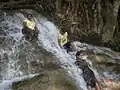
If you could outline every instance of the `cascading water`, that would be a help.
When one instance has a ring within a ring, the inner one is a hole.
[[[5,20],[1,22],[0,26],[1,30],[4,34],[0,35],[5,39],[0,42],[2,42],[0,50],[1,51],[0,56],[1,54],[1,62],[0,69],[1,67],[0,76],[1,76],[0,83],[1,81],[0,86],[0,90],[9,90],[9,86],[6,86],[10,84],[15,80],[16,80],[26,77],[25,75],[30,75],[27,77],[31,76],[29,72],[29,70],[24,68],[25,70],[26,71],[21,70],[20,71],[21,67],[20,63],[19,63],[21,59],[17,58],[20,56],[18,56],[20,52],[20,44],[21,46],[22,44],[22,42],[20,41],[22,37],[22,34],[20,33],[21,27],[19,18],[15,18],[18,16],[14,15],[16,16],[12,16],[8,15],[10,16],[5,16]],[[22,61],[22,63],[23,65],[25,61]],[[22,51],[24,47],[22,46],[22,49],[21,47]],[[22,41],[24,41],[23,39]],[[20,77],[22,78],[19,78]]]
[[[40,39],[34,44],[31,44],[31,43],[25,40],[21,32],[22,26],[22,22],[24,18],[23,14],[17,13],[11,14],[10,16],[10,13],[4,13],[4,22],[3,20],[0,24],[0,30],[4,32],[3,37],[5,40],[5,42],[1,45],[0,52],[0,57],[1,61],[0,68],[0,90],[9,90],[12,82],[20,80],[25,78],[32,77],[38,73],[34,72],[33,71],[30,65],[31,60],[32,61],[39,60],[37,59],[42,57],[38,56],[37,55],[37,54],[41,55],[41,53],[34,53],[35,49],[35,46],[37,46],[37,50],[42,50],[44,54],[48,52],[48,53],[52,53],[57,59],[60,64],[68,73],[73,79],[79,88],[79,90],[87,90],[85,82],[82,77],[82,71],[74,64],[75,60],[75,53],[77,52],[74,52],[70,54],[66,53],[66,51],[60,48],[58,44],[58,31],[57,27],[54,26],[54,24],[48,21],[44,18],[42,16],[42,18],[38,16],[35,18],[37,23],[37,27],[39,28],[40,33],[38,38]],[[78,46],[79,50],[86,49],[91,49],[96,52],[98,52],[105,53],[103,49],[104,48],[89,46],[91,45],[84,44],[77,42],[75,43],[79,43],[80,49]],[[108,50],[106,50],[106,54],[110,56],[115,58],[119,58],[119,55],[111,55],[112,51]],[[84,45],[86,45],[86,48],[83,48]],[[82,57],[86,59],[86,56],[84,56]],[[95,70],[95,72],[97,76],[97,72]]]
[[[6,51],[5,51],[2,46],[1,51],[1,56],[3,56],[5,52],[7,55],[8,62],[6,63],[3,59],[3,63],[5,63],[4,67],[1,70],[1,81],[0,86],[1,90],[6,90],[10,88],[5,84],[11,84],[12,82],[13,81],[19,78],[20,80],[26,76],[28,76],[28,77],[33,74],[32,73],[31,69],[29,65],[30,59],[28,58],[33,58],[31,57],[33,56],[24,58],[27,53],[28,55],[29,49],[29,48],[33,48],[31,44],[23,39],[23,36],[21,32],[22,26],[22,21],[24,17],[23,18],[22,14],[17,13],[10,15],[6,13],[4,13],[5,15],[4,21],[2,21],[0,25],[2,30],[6,35],[2,36],[5,37],[6,37],[7,41],[10,41],[7,46],[5,46],[3,47],[9,51]],[[52,23],[45,20],[44,19],[36,18],[38,25],[37,25],[40,31],[39,39],[38,43],[40,47],[41,46],[49,52],[51,52],[60,60],[61,64],[68,72],[76,81],[79,86],[84,89],[85,89],[85,84],[83,78],[82,80],[82,76],[79,75],[81,72],[74,64],[75,59],[73,59],[64,51],[58,46],[57,39],[57,29]],[[9,50],[8,49],[9,47]],[[22,54],[23,53],[25,54]]]

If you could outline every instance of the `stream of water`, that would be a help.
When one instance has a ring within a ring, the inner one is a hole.
[[[0,49],[0,90],[11,90],[11,86],[12,82],[19,81],[25,78],[29,78],[33,77],[38,73],[33,73],[31,68],[29,64],[30,61],[38,60],[37,55],[38,54],[34,55],[34,53],[32,53],[35,48],[31,43],[25,40],[21,32],[22,26],[22,22],[24,18],[24,15],[20,13],[5,13],[5,11],[3,17],[5,19],[1,22],[0,23],[1,34]],[[87,90],[85,82],[82,77],[82,71],[74,64],[75,60],[75,53],[77,52],[73,52],[69,54],[64,50],[59,47],[58,42],[58,30],[56,26],[51,22],[47,21],[45,18],[38,15],[35,19],[37,23],[37,27],[39,28],[40,33],[38,38],[40,39],[37,41],[36,42],[38,49],[38,50],[42,50],[44,54],[44,50],[48,52],[53,54],[59,61],[61,66],[66,70],[69,76],[71,76],[79,88],[79,90]],[[88,48],[93,50],[96,52],[105,53],[111,57],[119,59],[119,55],[113,54],[113,51],[109,50],[106,50],[106,48],[95,47],[90,45],[85,44],[87,47],[85,48],[89,49]],[[79,50],[86,49],[82,47],[83,44],[79,42],[76,42],[80,44]],[[94,70],[95,74],[99,77],[97,70]],[[83,56],[83,58],[86,58],[86,56]],[[37,53],[40,55],[41,55],[41,53]]]

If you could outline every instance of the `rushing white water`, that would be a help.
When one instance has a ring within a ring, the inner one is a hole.
[[[6,60],[3,58],[1,60],[4,62],[1,62],[1,68],[2,68],[0,73],[1,77],[0,84],[0,90],[8,90],[10,89],[9,85],[11,85],[13,81],[18,81],[24,78],[31,77],[31,75],[29,74],[24,74],[24,72],[20,70],[20,67],[22,67],[18,64],[17,64],[19,60],[20,59],[17,59],[16,55],[17,55],[19,51],[18,46],[19,46],[21,42],[20,41],[22,37],[22,34],[20,32],[21,26],[19,20],[16,19],[16,16],[12,18],[12,16],[8,16],[8,18],[6,15],[5,21],[1,22],[1,25],[2,29],[6,29],[2,31],[4,31],[7,35],[7,39],[6,37],[7,40],[4,42],[2,43],[5,43],[9,46],[5,46],[3,45],[4,48],[1,47],[0,49],[1,51],[1,57],[4,57],[5,54],[6,56]],[[13,21],[13,20],[17,20],[18,21]],[[8,61],[6,62],[4,61]],[[3,63],[3,67],[2,65]],[[8,28],[5,28],[6,27]]]
[[[74,78],[75,81],[76,79],[76,84],[79,86],[80,90],[82,89],[83,90],[87,90],[86,86],[84,85],[86,85],[83,79],[81,74],[82,74],[81,70],[77,68],[78,67],[74,64],[75,60],[75,56],[73,55],[74,56],[69,55],[66,51],[61,49],[58,44],[58,32],[57,28],[53,25],[53,23],[46,21],[48,22],[44,22],[41,26],[41,24],[38,24],[38,27],[40,27],[40,30],[42,34],[39,35],[40,43],[40,44],[42,43],[44,48],[49,52],[52,52],[58,59],[63,68],[67,70],[68,74]]]
[[[27,75],[29,77],[30,73],[31,75],[29,68],[25,70],[30,72],[26,73],[22,70],[21,69],[21,65],[16,64],[21,60],[17,56],[20,51],[19,46],[23,43],[25,43],[25,40],[22,40],[22,36],[23,36],[21,32],[22,26],[22,22],[21,22],[23,19],[25,17],[21,15],[23,14],[17,14],[19,13],[12,15],[11,16],[6,14],[5,19],[6,20],[2,22],[3,27],[8,27],[7,30],[4,30],[7,34],[8,39],[12,37],[12,40],[14,40],[14,42],[15,43],[11,44],[11,49],[8,54],[8,63],[4,68],[6,69],[1,71],[2,80],[1,78],[0,88],[3,90],[8,90],[8,88],[4,86],[7,86],[13,82],[15,78],[20,78],[21,81],[21,77],[23,77]],[[57,59],[60,63],[63,68],[67,70],[68,74],[73,78],[80,89],[81,90],[86,90],[85,82],[84,81],[81,75],[81,70],[77,68],[78,67],[74,65],[75,59],[75,57],[68,54],[67,54],[65,50],[63,50],[59,47],[57,39],[58,35],[58,30],[53,23],[48,21],[43,18],[44,19],[38,18],[36,18],[38,29],[39,27],[40,32],[39,36],[39,40],[38,42],[40,46],[41,46],[49,52],[53,53]],[[26,48],[24,45],[22,48]],[[26,62],[29,63],[29,61]]]
[[[12,83],[12,82],[21,80],[25,78],[29,78],[34,76],[35,75],[31,73],[31,70],[29,64],[29,58],[25,63],[24,58],[19,60],[19,52],[25,52],[21,50],[23,50],[29,47],[31,44],[23,39],[23,36],[21,32],[22,26],[22,22],[24,18],[24,16],[23,15],[19,13],[14,13],[16,14],[10,15],[12,16],[5,14],[5,22],[4,20],[1,24],[3,28],[5,27],[9,27],[4,30],[7,34],[7,39],[11,41],[7,47],[9,46],[10,47],[10,51],[9,49],[6,50],[2,48],[0,48],[0,55],[5,55],[3,54],[7,53],[8,60],[3,64],[5,64],[0,72],[1,77],[0,82],[0,90],[10,90],[10,86]],[[37,43],[49,52],[53,53],[54,55],[57,59],[60,64],[73,79],[79,88],[79,90],[87,90],[85,81],[83,80],[82,75],[82,71],[74,64],[75,60],[75,52],[68,54],[65,50],[60,48],[58,44],[58,30],[56,26],[51,22],[48,21],[44,18],[36,17],[37,27],[38,27],[40,32],[39,37],[39,39]],[[119,55],[114,54],[114,55],[110,53],[114,53],[110,50],[106,50],[106,53],[105,50],[106,48],[103,49],[103,48],[91,46],[86,44],[81,44],[83,43],[75,42],[78,43],[78,48],[79,50],[86,49],[91,49],[95,52],[98,52],[105,53],[110,56],[115,58],[119,58]],[[21,69],[22,68],[22,64],[26,64],[26,63],[28,64],[27,68]],[[94,71],[98,77],[97,71],[95,69]],[[86,59],[86,56],[84,56],[82,57]],[[84,49],[83,46],[86,46]],[[7,65],[6,63],[7,61]],[[21,62],[23,63],[20,63]]]
[[[19,59],[19,52],[21,52],[20,49],[20,44],[21,46],[23,42],[23,47],[21,49],[23,50],[27,48],[27,46],[29,46],[29,44],[28,41],[26,47],[25,44],[26,41],[22,38],[23,36],[21,32],[22,26],[22,21],[24,17],[22,14],[16,13],[18,14],[8,15],[4,13],[5,15],[5,21],[2,21],[1,24],[1,28],[6,30],[2,30],[7,34],[7,41],[5,41],[5,44],[8,41],[11,41],[7,43],[10,45],[4,47],[6,48],[4,50],[2,46],[0,49],[1,51],[1,55],[3,58],[4,54],[7,54],[7,58],[6,62],[3,60],[4,65],[3,66],[0,73],[1,77],[0,82],[0,90],[8,90],[11,88],[8,86],[12,84],[12,82],[16,81],[16,77],[18,82],[20,80],[24,77],[28,78],[31,77],[31,71],[29,65],[25,70],[21,70],[22,65],[21,64],[24,64],[22,59]],[[44,45],[42,46],[49,52],[56,53],[55,55],[60,59],[62,63],[60,63],[64,65],[63,66],[67,65],[71,65],[67,67],[69,73],[73,73],[70,75],[73,75],[82,78],[82,77],[75,73],[78,72],[78,68],[73,65],[74,63],[74,62],[67,53],[62,51],[59,47],[57,43],[57,30],[55,26],[50,22],[47,21],[43,19],[43,20],[39,18],[39,20],[37,17],[38,23],[38,27],[40,30],[41,34],[39,35],[40,45],[40,46]],[[26,60],[27,64],[29,64],[29,60]],[[79,83],[82,83],[81,79]],[[18,63],[21,61],[23,63]],[[68,63],[68,59],[69,57],[69,61]],[[78,81],[77,79],[76,77],[76,81]],[[9,46],[10,50],[8,48]],[[63,54],[65,53],[66,55]],[[67,54],[67,58],[66,56]],[[42,23],[39,23],[40,22]],[[56,55],[57,54],[59,55]]]

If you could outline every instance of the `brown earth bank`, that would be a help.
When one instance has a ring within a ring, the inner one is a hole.
[[[10,0],[8,1],[13,3],[4,2],[4,3],[2,2],[0,6],[1,9],[8,9],[17,8],[15,9],[22,8],[32,8],[38,11],[42,14],[46,16],[50,20],[56,24],[62,31],[68,31],[69,35],[69,39],[79,40],[79,41],[97,45],[111,48],[116,51],[120,51],[120,28],[120,16],[120,0],[34,0],[30,0],[28,3],[28,0]]]

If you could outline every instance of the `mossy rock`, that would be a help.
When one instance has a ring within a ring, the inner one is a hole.
[[[34,77],[30,79],[22,80],[24,81],[14,82],[12,86],[13,90],[78,90],[77,86],[76,86],[70,78],[70,77],[65,74],[65,72],[63,72],[63,71],[59,69],[60,70],[52,71],[46,71],[42,74]]]

